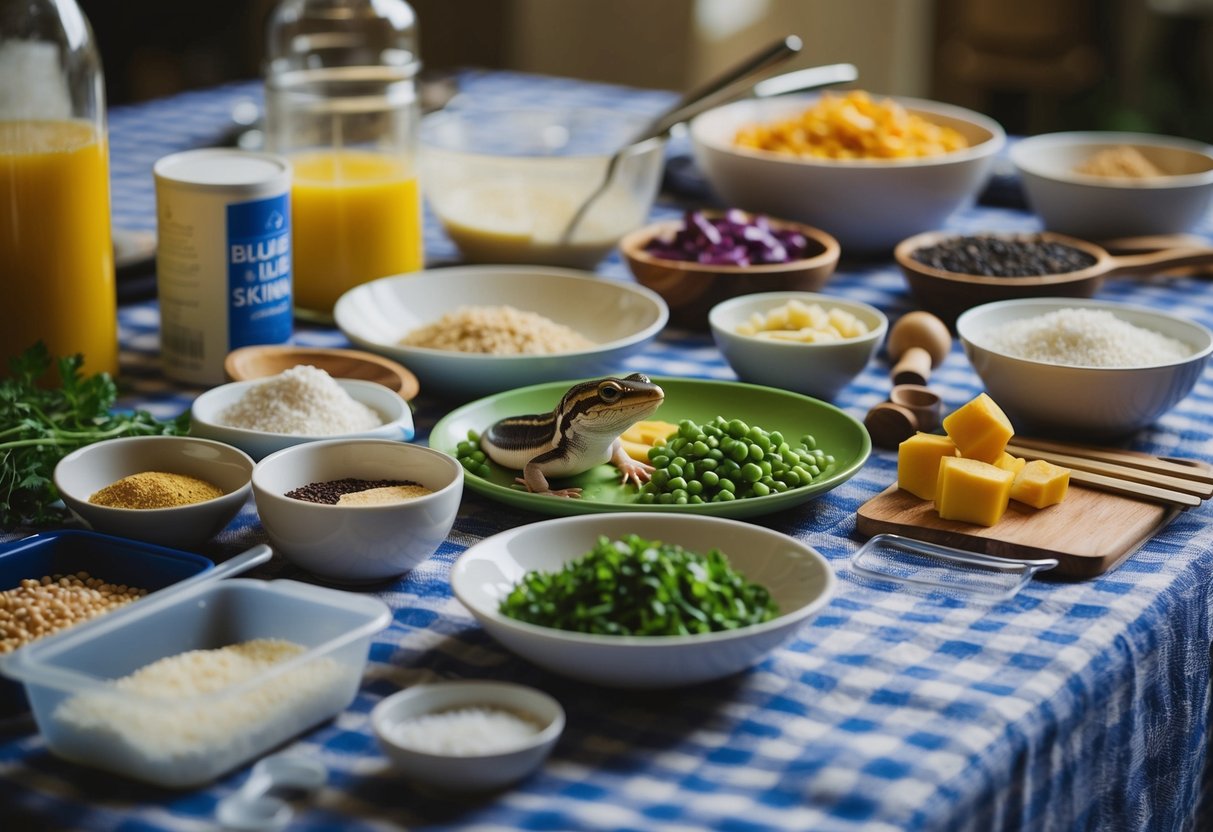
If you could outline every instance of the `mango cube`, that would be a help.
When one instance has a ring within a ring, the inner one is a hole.
[[[946,433],[955,443],[962,457],[993,463],[1005,452],[1005,448],[1014,433],[1010,420],[996,403],[985,392],[944,418],[942,423]]]
[[[1010,494],[1011,498],[1039,509],[1062,502],[1067,494],[1071,470],[1040,460],[1035,460],[1026,464],[1021,472],[1015,477]]]
[[[988,526],[995,525],[1002,517],[1007,507],[1015,475],[991,464],[977,460],[960,457],[942,457],[939,464],[938,485],[936,505],[940,518],[963,521]]]
[[[898,447],[898,486],[923,499],[935,500],[937,480],[940,468],[940,458],[957,456],[957,447],[949,437],[919,432],[900,443]]]
[[[1015,457],[1005,451],[993,464],[997,467],[1007,470],[1016,475],[1024,468],[1027,463],[1024,458]]]

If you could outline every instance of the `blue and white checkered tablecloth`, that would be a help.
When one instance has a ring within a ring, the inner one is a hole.
[[[620,693],[570,681],[531,666],[492,642],[451,595],[447,578],[452,561],[471,543],[523,521],[539,520],[468,494],[455,529],[434,558],[379,595],[395,610],[392,626],[375,639],[365,683],[351,708],[288,747],[321,759],[331,773],[324,789],[299,807],[292,829],[668,830],[1177,830],[1211,828],[1198,808],[1208,776],[1212,535],[1208,505],[1183,514],[1114,572],[1082,583],[1031,582],[1014,600],[993,604],[934,599],[872,588],[848,573],[847,558],[858,546],[854,511],[895,479],[895,455],[879,449],[854,480],[806,505],[756,521],[818,547],[842,578],[838,595],[824,612],[751,671],[726,681],[662,693]],[[570,717],[564,737],[542,772],[502,794],[471,802],[404,788],[376,750],[367,715],[378,700],[407,684],[448,678],[510,679],[544,688],[560,700]],[[30,722],[0,732],[0,829],[210,830],[217,801],[242,785],[247,768],[198,791],[169,794],[74,766],[50,755]],[[152,161],[170,151],[214,142],[235,99],[257,95],[255,85],[239,85],[116,110],[110,119],[117,226],[153,228]],[[168,416],[187,407],[195,391],[169,385],[157,368],[157,309],[147,301],[120,310],[125,401]],[[502,73],[472,74],[462,78],[464,94],[508,103],[569,101],[656,111],[670,95]],[[1213,461],[1213,385],[1206,374],[1189,398],[1133,442],[1141,450]],[[670,332],[628,363],[629,370],[729,380],[733,375],[707,338]],[[1213,292],[1197,278],[1158,284],[1111,282],[1102,296],[1174,311],[1213,327]],[[873,303],[895,316],[912,307],[896,268],[888,262],[844,263],[827,291]],[[978,380],[957,348],[931,380],[951,409],[979,392]],[[877,361],[839,397],[838,405],[858,418],[888,394],[887,366]],[[222,558],[264,539],[251,504],[203,553]],[[977,207],[954,218],[958,229],[1032,229],[1035,220],[1017,211]],[[346,345],[335,330],[307,326],[296,333],[300,345]],[[430,222],[426,246],[433,262],[455,259],[451,245]],[[423,437],[443,410],[423,394],[418,419]],[[615,257],[600,268],[607,277],[627,279]],[[297,576],[277,560],[266,574]]]

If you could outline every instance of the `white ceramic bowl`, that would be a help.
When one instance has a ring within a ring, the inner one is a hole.
[[[777,121],[804,112],[819,96],[786,96],[774,98],[743,100],[715,108],[693,119],[690,126],[693,156],[719,197],[732,206],[806,223],[834,235],[845,251],[887,251],[906,236],[943,226],[947,216],[971,201],[985,184],[995,155],[1005,142],[1005,133],[995,121],[973,111],[936,102],[896,97],[907,109],[935,123],[953,127],[969,139],[969,148],[933,157],[902,160],[809,160],[773,152],[738,148],[733,141],[742,125]]]
[[[1029,203],[1049,230],[1096,241],[1116,237],[1189,232],[1207,215],[1213,196],[1213,147],[1192,140],[1147,134],[1112,132],[1071,132],[1040,135],[1018,141],[1010,148],[1010,156],[1020,174]],[[1132,146],[1169,176],[1138,179],[1098,177],[1073,170],[1099,151],[1122,146]]]
[[[630,147],[617,164],[605,190],[598,194],[567,241],[561,239],[576,210],[607,180],[609,156],[629,143],[650,121],[646,115],[594,108],[521,108],[451,107],[424,117],[420,131],[420,158],[428,203],[467,262],[538,264],[591,269],[606,255],[624,234],[644,224],[660,184],[664,158],[664,140],[652,139]]]
[[[565,714],[559,703],[546,693],[518,684],[475,681],[459,681],[418,685],[389,696],[378,704],[371,713],[371,723],[380,747],[399,771],[412,780],[452,791],[480,791],[502,788],[527,776],[542,765],[559,739],[565,724]],[[476,706],[509,710],[532,718],[540,728],[534,735],[511,749],[490,754],[456,755],[423,751],[400,743],[393,735],[393,727],[408,719],[439,712]]]
[[[1114,437],[1128,434],[1152,424],[1191,392],[1213,352],[1213,332],[1196,322],[1160,311],[1103,301],[1071,298],[1028,298],[988,303],[966,311],[957,320],[957,331],[968,358],[992,398],[1003,408],[1018,431],[1027,433],[1035,431],[1065,434],[1075,437]],[[990,348],[983,337],[994,328],[1011,321],[1038,316],[1064,308],[1108,310],[1126,322],[1176,339],[1192,347],[1192,355],[1177,362],[1123,369],[1060,365],[1014,357]]]
[[[56,487],[68,508],[89,527],[97,531],[173,547],[195,546],[211,538],[234,518],[249,497],[253,460],[240,450],[219,442],[190,437],[146,436],[105,440],[76,450],[59,461],[53,475]],[[192,476],[211,483],[224,492],[222,497],[182,506],[156,509],[127,509],[91,504],[89,499],[95,492],[129,475],[150,471],[158,471]]]
[[[544,382],[617,373],[624,359],[655,338],[668,321],[668,307],[656,293],[633,283],[598,277],[589,273],[542,267],[482,266],[439,269],[380,279],[352,289],[339,299],[334,312],[336,323],[349,339],[365,349],[399,360],[417,375],[425,391],[465,399]],[[545,355],[489,355],[404,346],[399,341],[410,332],[464,306],[504,306],[537,313],[581,333],[597,345],[585,351]]]
[[[828,561],[816,550],[784,534],[745,522],[695,515],[622,513],[575,516],[526,525],[490,537],[470,547],[452,567],[451,583],[454,594],[496,640],[520,656],[551,671],[595,684],[624,688],[665,688],[700,683],[743,671],[793,635],[797,629],[828,604],[837,582]],[[593,548],[600,534],[617,540],[631,533],[680,545],[702,554],[715,547],[726,553],[732,566],[751,581],[768,587],[781,613],[771,621],[734,630],[687,636],[599,636],[544,627],[509,618],[498,611],[499,602],[529,570],[556,571]]]
[[[222,422],[222,413],[238,401],[249,389],[266,382],[262,379],[227,383],[198,395],[191,408],[190,434],[223,442],[241,449],[256,460],[287,447],[319,440],[365,438],[409,441],[415,433],[410,406],[399,395],[381,384],[369,381],[338,378],[334,379],[352,398],[376,411],[384,424],[371,430],[350,434],[312,436],[269,432],[233,427]]]
[[[772,292],[741,296],[715,305],[709,313],[709,322],[716,345],[742,381],[785,389],[830,401],[867,366],[883,341],[888,327],[888,319],[879,309],[863,303],[817,293],[795,292]],[[868,327],[868,333],[859,337],[833,342],[817,343],[800,343],[739,334],[735,328],[756,313],[764,315],[792,300],[797,300],[807,305],[817,304],[827,310],[838,308],[855,316]]]
[[[306,443],[286,448],[261,460],[253,471],[252,484],[258,512],[274,549],[296,565],[329,581],[344,583],[371,583],[393,578],[411,570],[433,554],[449,534],[462,499],[463,468],[454,458],[426,447],[384,440],[341,439]],[[386,505],[344,506],[323,504],[285,497],[286,493],[312,483],[348,478],[412,480],[435,492],[407,501]]]

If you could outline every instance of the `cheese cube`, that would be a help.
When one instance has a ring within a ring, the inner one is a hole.
[[[944,457],[955,457],[957,452],[956,446],[949,437],[919,432],[900,443],[898,447],[898,486],[923,499],[935,500],[937,479],[940,468],[939,460]]]
[[[1002,410],[985,392],[944,418],[942,423],[946,433],[956,444],[962,456],[993,464],[1005,452],[1005,448],[1014,433],[1012,425]]]
[[[1025,467],[1027,461],[1023,458],[1015,457],[1008,453],[1004,452],[993,464],[997,467],[1007,470],[1016,475]]]
[[[1062,502],[1067,494],[1071,470],[1040,460],[1035,460],[1027,463],[1014,480],[1011,491],[1011,498],[1039,509]]]
[[[1007,507],[1015,474],[982,461],[958,457],[942,457],[940,461],[936,502],[940,519],[958,520],[988,526],[996,524],[1002,517]]]

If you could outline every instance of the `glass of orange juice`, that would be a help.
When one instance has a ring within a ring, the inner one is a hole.
[[[73,1],[32,0],[23,6],[17,3],[0,22],[0,172],[0,287],[3,291],[4,324],[0,328],[0,378],[8,374],[8,361],[41,339],[55,356],[84,355],[84,373],[118,373],[118,350],[114,259],[111,235],[108,163],[102,73],[88,24]]]
[[[418,66],[413,48],[416,35],[408,15],[389,21],[374,16],[383,4],[369,4],[364,14],[334,19],[331,15],[311,14],[307,0],[283,3],[270,25],[271,58],[266,81],[266,140],[270,149],[289,158],[293,166],[292,205],[295,312],[298,317],[330,320],[334,304],[347,289],[377,278],[422,269],[423,261],[421,201],[415,164],[419,115],[414,78]],[[310,45],[310,52],[299,53],[299,44]]]

